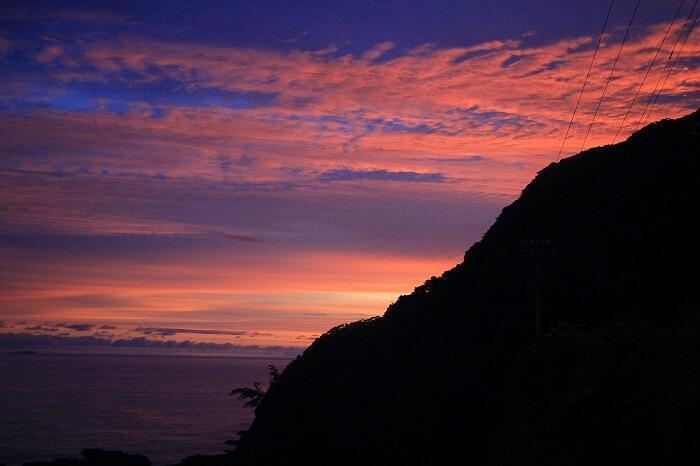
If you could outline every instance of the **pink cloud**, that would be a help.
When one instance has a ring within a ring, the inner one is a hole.
[[[268,145],[289,145],[283,149],[289,155],[289,146],[299,145],[298,152],[309,153],[303,142],[322,144],[324,154],[336,154],[339,146],[352,153],[363,153],[378,148],[383,151],[418,151],[438,153],[471,152],[511,161],[516,158],[541,166],[547,160],[532,158],[555,152],[577,95],[591,52],[592,37],[579,37],[537,47],[526,47],[516,41],[489,42],[471,47],[443,49],[423,47],[376,64],[375,60],[393,44],[380,44],[361,57],[333,55],[332,50],[313,52],[284,52],[209,47],[200,45],[144,42],[137,38],[126,38],[116,44],[101,44],[85,49],[85,57],[99,73],[65,72],[57,76],[65,81],[105,79],[116,72],[132,71],[131,85],[156,82],[165,76],[188,85],[240,92],[263,92],[277,95],[273,107],[244,110],[173,108],[160,125],[147,121],[139,131],[194,133],[229,141],[264,142]],[[609,142],[641,78],[639,72],[651,59],[666,26],[661,23],[628,42],[590,139],[592,145]],[[675,117],[688,109],[681,96],[697,91],[698,69],[690,65],[700,53],[697,42],[689,41],[684,51],[685,59],[668,81],[666,96],[655,115]],[[582,137],[616,51],[619,37],[608,34],[595,65],[580,114],[571,132],[572,150]],[[434,128],[429,134],[395,130],[398,124],[405,128]],[[633,123],[641,110],[638,105],[630,119]],[[661,71],[657,65],[648,83]],[[651,91],[649,83],[643,90],[642,97]],[[622,131],[627,135],[633,126],[627,125]],[[375,121],[396,122],[382,126]],[[200,143],[195,150],[207,150]],[[376,126],[370,134],[367,126]]]
[[[11,291],[0,300],[0,315],[54,317],[68,320],[117,318],[174,327],[184,322],[209,322],[212,326],[232,324],[251,332],[269,333],[291,343],[302,333],[317,334],[336,323],[381,312],[392,299],[459,260],[463,251],[493,219],[499,207],[515,197],[537,170],[554,161],[592,53],[593,37],[579,37],[533,47],[518,41],[492,41],[469,47],[438,48],[430,44],[400,52],[390,43],[379,44],[360,56],[342,55],[333,47],[312,52],[285,52],[150,41],[125,36],[117,42],[92,44],[76,51],[75,63],[89,63],[90,71],[65,60],[56,68],[62,45],[51,43],[36,58],[57,85],[41,95],[33,83],[7,84],[0,99],[40,104],[36,110],[0,114],[0,149],[4,154],[0,184],[0,234],[110,237],[215,238],[212,244],[124,254],[49,254],[30,247],[4,247],[5,269],[3,279]],[[94,98],[92,111],[45,110],[45,106],[77,83],[127,84],[136,87],[165,79],[176,81],[183,96],[195,88],[272,95],[270,104],[236,109],[225,105],[192,106],[167,101],[161,104],[131,99],[120,112],[111,111],[109,97]],[[610,143],[667,26],[661,23],[634,36],[627,44],[589,140],[589,145]],[[654,118],[685,114],[700,89],[700,43],[690,39],[654,113]],[[608,34],[597,59],[565,152],[577,151],[619,44],[618,34]],[[662,62],[654,68],[638,100],[643,103],[664,67]],[[643,107],[637,104],[622,133],[629,134]],[[11,45],[0,41],[0,54]]]
[[[53,45],[45,47],[36,57],[36,60],[41,63],[46,63],[51,61],[61,56],[64,52],[62,47],[58,45]]]

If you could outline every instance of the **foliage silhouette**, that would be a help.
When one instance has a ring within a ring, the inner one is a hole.
[[[245,405],[254,409],[261,401],[265,394],[260,382],[254,382],[252,387],[239,387],[232,390],[230,395],[238,395],[240,399],[246,400]],[[270,385],[278,380],[279,376],[279,372],[275,365],[268,365],[269,381]]]

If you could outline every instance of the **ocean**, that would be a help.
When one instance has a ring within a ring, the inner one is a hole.
[[[106,354],[6,354],[0,354],[0,462],[12,466],[31,461],[50,460],[59,457],[76,458],[84,448],[98,448],[144,454],[157,466],[174,463],[189,455],[221,453],[226,447],[223,441],[236,437],[236,432],[245,429],[253,419],[253,412],[237,398],[229,395],[232,388],[243,385],[252,385],[253,381],[267,382],[267,364],[273,364],[282,369],[290,360],[219,356],[143,354],[138,355]]]

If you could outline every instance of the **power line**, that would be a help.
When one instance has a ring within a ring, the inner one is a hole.
[[[599,100],[595,111],[592,119],[585,136],[581,148],[581,152],[585,146],[586,141],[592,127],[594,123],[600,107],[603,100],[610,81],[613,75],[616,65],[618,61],[627,38],[641,1],[642,0],[638,0],[635,8],[631,17],[621,44],[607,80],[604,87],[602,94]]]
[[[663,90],[668,79],[672,73],[675,66],[691,33],[697,21],[700,16],[700,11],[695,17],[688,30],[679,50],[679,51],[675,58],[669,71],[664,80],[660,89],[656,96],[649,112],[647,115],[647,118],[651,117],[652,113],[657,102]]]
[[[647,120],[652,114],[660,95],[663,90],[668,79],[674,68],[676,63],[695,24],[697,20],[697,15],[685,34],[685,38],[682,42],[679,51],[675,56],[668,72],[664,77],[666,70],[675,50],[675,46],[668,58],[667,63],[658,79],[659,82],[663,77],[663,82],[656,93],[656,88],[650,97],[651,106],[648,113],[641,115],[644,119],[642,125],[646,124]],[[696,0],[694,5],[689,14],[679,34],[676,45],[680,42],[697,5],[698,1]]]
[[[658,78],[654,88],[648,99],[644,109],[637,122],[634,131],[636,132],[640,125],[655,94],[672,58],[679,43],[683,35],[683,33],[699,1],[695,0],[694,4],[689,13],[684,23],[679,32],[678,36],[662,70]]]
[[[646,71],[644,78],[639,86],[633,99],[629,106],[625,115],[617,131],[612,143],[615,143],[636,101],[657,58],[660,53],[664,43],[677,18],[680,11],[681,10],[685,0],[681,0],[678,8],[661,41],[653,58]]]
[[[557,158],[557,162],[559,161],[567,138],[573,122],[589,77],[602,40],[602,38],[615,0],[611,0],[609,8],[601,31],[584,81],[582,88],[580,92],[571,118],[564,136]]]

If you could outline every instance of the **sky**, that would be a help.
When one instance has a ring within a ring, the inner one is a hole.
[[[207,344],[268,349],[303,347],[334,325],[381,314],[394,299],[461,261],[463,255],[539,170],[556,161],[564,141],[563,157],[579,152],[600,98],[605,93],[584,148],[621,141],[645,122],[683,115],[698,108],[700,100],[700,33],[689,28],[700,9],[697,1],[641,1],[625,41],[625,34],[637,0],[616,0],[570,131],[563,141],[611,2],[513,1],[234,2],[230,1],[4,1],[0,6],[0,338],[65,339],[76,344],[177,345]],[[661,91],[651,114],[641,116],[654,88]]]

